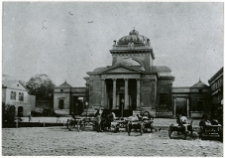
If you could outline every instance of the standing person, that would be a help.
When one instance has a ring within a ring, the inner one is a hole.
[[[31,112],[29,112],[28,116],[29,122],[33,119],[31,117]]]

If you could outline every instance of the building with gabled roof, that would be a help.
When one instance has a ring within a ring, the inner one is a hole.
[[[2,84],[2,102],[7,105],[13,105],[16,107],[16,111],[19,117],[20,116],[24,116],[29,115],[31,111],[35,109],[35,96],[31,95],[28,94],[28,89],[27,91],[26,87],[22,81],[17,80],[13,80],[6,78],[5,80],[3,77]]]

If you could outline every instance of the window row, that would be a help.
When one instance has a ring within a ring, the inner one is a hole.
[[[16,100],[16,95],[18,94],[14,91],[11,91],[11,95],[10,96],[11,100]],[[20,92],[19,93],[19,101],[23,101],[24,99],[24,93]]]
[[[223,86],[223,78],[222,77],[220,78],[211,85],[211,90],[214,91]]]
[[[159,94],[159,107],[162,108],[168,108],[168,95],[166,94]],[[204,100],[202,99],[198,99],[195,105],[192,106],[191,110],[194,111],[203,111],[204,109]],[[182,99],[177,99],[176,101],[177,107],[180,106],[186,108],[187,104],[187,103],[186,99],[180,98]]]

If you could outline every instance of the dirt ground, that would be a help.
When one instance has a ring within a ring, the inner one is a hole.
[[[223,143],[215,140],[199,140],[196,133],[193,137],[188,137],[187,140],[183,140],[181,136],[176,139],[169,139],[167,130],[162,130],[158,132],[150,133],[145,133],[141,136],[137,131],[132,132],[130,137],[126,132],[113,133],[111,132],[99,132],[85,130],[79,132],[75,130],[70,131],[64,127],[41,127],[35,128],[6,128],[2,129],[2,155],[7,156],[208,156],[219,157],[223,156]]]

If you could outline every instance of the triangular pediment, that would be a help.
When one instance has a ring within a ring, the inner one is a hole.
[[[122,66],[118,66],[107,70],[101,73],[106,74],[111,74],[118,73],[116,74],[121,73],[119,74],[128,73],[137,73],[135,74],[140,73],[142,73],[138,70],[135,70],[131,68],[129,68]]]

